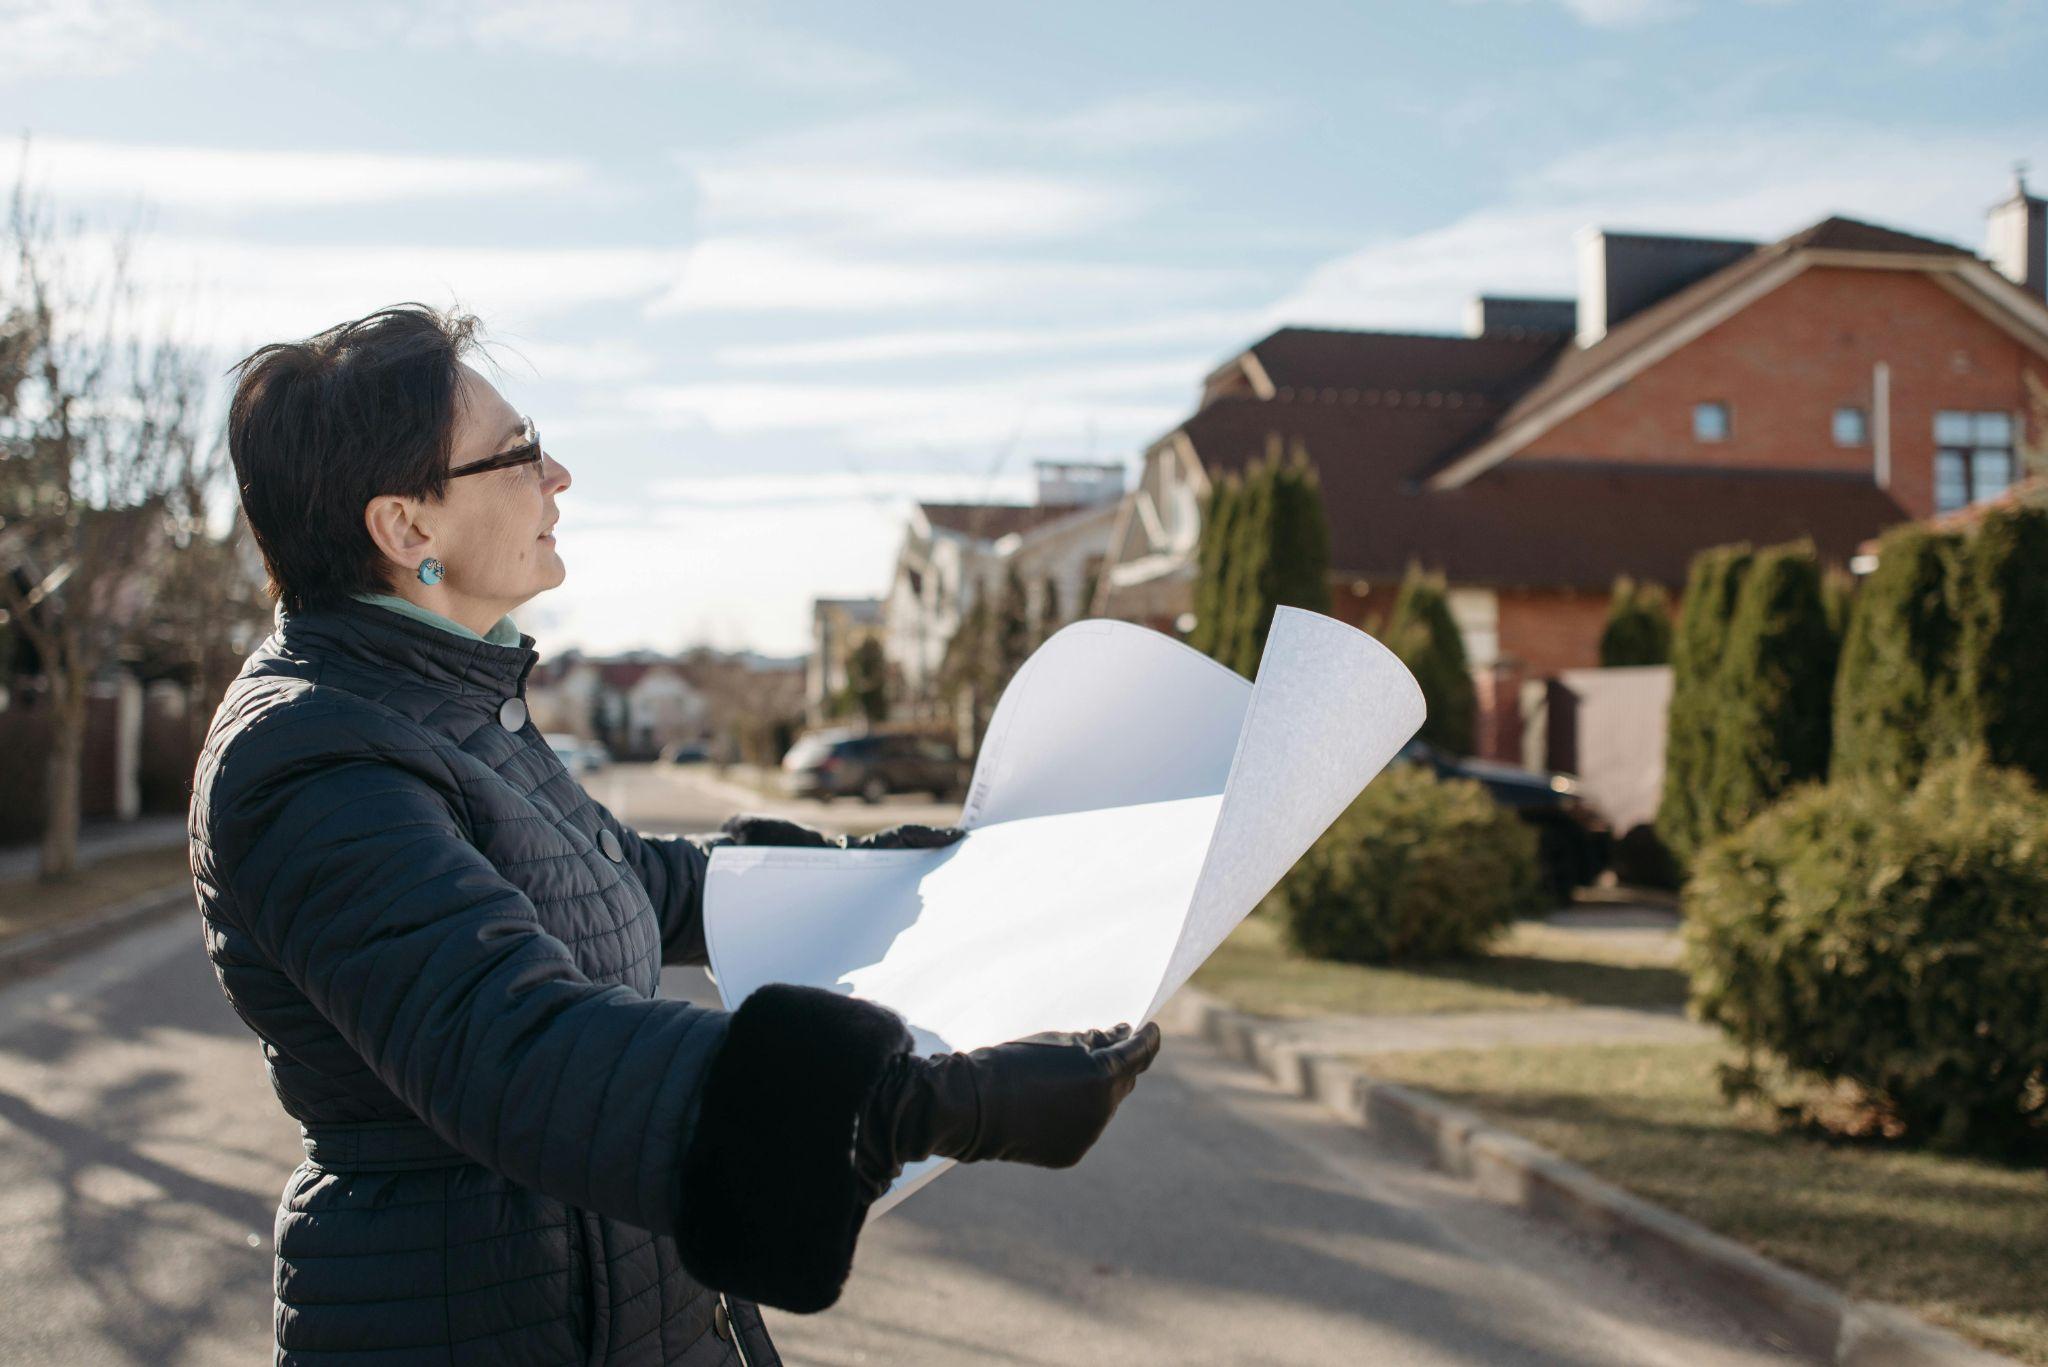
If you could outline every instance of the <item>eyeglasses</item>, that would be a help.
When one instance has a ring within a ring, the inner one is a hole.
[[[541,462],[544,455],[537,431],[530,417],[525,417],[519,446],[497,455],[448,471],[447,478],[453,478]]]

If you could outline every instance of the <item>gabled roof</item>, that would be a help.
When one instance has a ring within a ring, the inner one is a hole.
[[[1492,431],[1478,435],[1467,449],[1446,452],[1431,473],[1440,486],[1462,481],[1508,455],[1574,410],[1573,402],[1600,391],[1599,386],[1653,357],[1661,346],[1684,339],[1702,320],[1715,317],[1717,309],[1741,303],[1753,292],[1766,292],[1823,253],[1900,257],[1911,261],[1974,262],[1975,255],[1955,245],[1839,216],[1831,217],[1751,253],[1620,321],[1592,346],[1561,348],[1553,364],[1504,411]]]
[[[1027,531],[1043,523],[1070,515],[1084,505],[1037,505],[921,503],[917,506],[926,520],[932,527],[983,540],[993,541],[1011,533]]]
[[[1285,392],[1357,390],[1362,387],[1402,393],[1493,396],[1527,376],[1558,350],[1563,341],[1557,333],[1510,333],[1480,336],[1284,327],[1259,340],[1222,369],[1241,363],[1248,354],[1275,392],[1259,397],[1280,397]]]
[[[1370,407],[1316,401],[1225,398],[1210,404],[1178,428],[1209,472],[1239,470],[1264,450],[1268,433],[1300,439],[1318,470],[1329,523],[1333,571],[1371,580],[1397,579],[1411,562],[1443,570],[1458,584],[1607,590],[1620,573],[1680,586],[1692,555],[1709,546],[1741,540],[1762,544],[1811,536],[1824,559],[1845,563],[1864,539],[1907,516],[1898,504],[1863,475],[1630,466],[1599,462],[1530,461],[1498,467],[1481,480],[1449,490],[1431,490],[1416,478],[1439,450],[1486,417],[1476,411],[1401,405]]]

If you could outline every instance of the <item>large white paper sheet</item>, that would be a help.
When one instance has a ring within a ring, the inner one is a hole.
[[[1077,1030],[1148,1021],[1422,725],[1423,696],[1409,671],[1371,636],[1321,614],[1279,608],[1254,684],[1160,632],[1099,618],[1066,626],[1030,656],[1000,698],[977,762],[961,820],[969,835],[942,850],[884,852],[723,846],[713,852],[704,896],[712,974],[729,1008],[769,981],[813,985],[879,1002],[905,1016],[923,1053],[973,1049],[1044,1030]],[[869,1212],[877,1217],[951,1163],[938,1157],[911,1166]]]

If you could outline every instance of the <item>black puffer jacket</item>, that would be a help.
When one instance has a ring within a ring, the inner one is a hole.
[[[233,1007],[260,1038],[278,1097],[305,1130],[307,1158],[290,1177],[275,1221],[276,1362],[414,1364],[775,1364],[756,1303],[814,1312],[838,1298],[866,1211],[848,1158],[855,1107],[884,1062],[912,1045],[901,1019],[883,1008],[813,989],[770,985],[729,1013],[654,997],[662,963],[704,963],[701,893],[711,837],[640,836],[583,792],[527,718],[523,692],[534,649],[466,639],[374,604],[351,601],[312,612],[284,613],[224,696],[197,766],[189,826],[192,869],[210,956]]]

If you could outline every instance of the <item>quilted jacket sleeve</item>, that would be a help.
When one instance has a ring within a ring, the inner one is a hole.
[[[900,1018],[883,1007],[815,989],[773,984],[728,1014],[588,980],[564,944],[542,928],[532,903],[472,845],[438,776],[389,758],[330,755],[321,764],[283,763],[261,730],[243,735],[224,757],[208,800],[208,837],[226,881],[227,906],[256,945],[431,1130],[477,1161],[553,1198],[676,1237],[686,1266],[704,1284],[788,1309],[817,1310],[837,1299],[866,1210],[848,1154],[854,1111],[883,1064],[912,1044]]]
[[[601,804],[595,804],[603,822],[617,834],[631,866],[635,869],[660,918],[663,964],[706,965],[708,960],[703,919],[703,898],[710,851],[720,845],[731,843],[731,837],[722,833],[675,835],[636,832]]]

